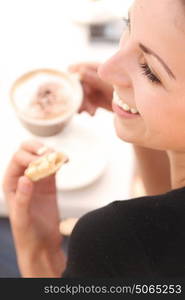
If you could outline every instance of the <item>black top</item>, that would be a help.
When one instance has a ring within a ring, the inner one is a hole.
[[[72,233],[69,244],[68,263],[65,271],[62,277],[71,278],[123,278],[144,277],[148,276],[153,277],[162,277],[166,278],[185,277],[185,186],[184,188],[173,190],[163,195],[137,198],[124,201],[116,201],[102,208],[93,211],[85,215],[79,220]]]

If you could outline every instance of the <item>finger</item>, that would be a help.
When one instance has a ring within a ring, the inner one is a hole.
[[[22,150],[17,151],[13,156],[11,160],[9,166],[13,169],[11,170],[16,169],[20,167],[24,169],[34,160],[38,157],[37,156],[31,153],[21,149]]]
[[[24,176],[25,177],[20,177],[18,183],[15,197],[13,206],[15,210],[13,213],[16,218],[14,218],[15,222],[18,223],[23,224],[28,221],[28,218],[29,210],[32,198],[33,190],[33,184],[28,178]],[[21,220],[18,219],[21,218]]]
[[[87,103],[86,110],[91,116],[94,116],[96,112],[97,108],[97,107],[90,103]]]
[[[22,149],[24,150],[40,156],[54,151],[55,150],[50,147],[45,145],[44,144],[34,140],[32,141],[27,141],[22,143],[21,148]]]
[[[88,113],[92,116],[94,116],[96,112],[97,108],[96,106],[92,104],[87,100],[85,101],[84,102],[84,103],[81,107],[79,111],[79,113],[83,112],[84,111]]]
[[[39,180],[39,181],[34,183],[34,193],[40,195],[44,200],[44,196],[47,195],[47,197],[51,194],[53,195],[56,191],[56,174],[54,174]]]
[[[87,85],[88,84],[91,88],[95,89],[99,89],[101,90],[107,87],[108,84],[103,81],[98,77],[98,73],[96,71],[90,70],[83,70],[81,73],[82,82]]]
[[[73,64],[68,67],[68,71],[73,72],[80,72],[84,69],[88,69],[97,70],[100,64],[99,62],[83,62],[81,63]]]
[[[83,112],[84,110],[85,112],[85,104],[83,103],[78,112],[79,113]]]
[[[25,170],[30,163],[37,158],[37,156],[23,150],[19,150],[21,151],[16,152],[10,162],[5,173],[3,184],[3,189],[5,193],[12,192],[13,192],[16,190],[17,182],[18,178],[23,175]]]
[[[26,141],[21,144],[20,149],[30,152],[33,154],[38,154],[38,151],[42,148],[46,147],[47,148],[44,144],[38,141],[34,140],[28,140],[30,141]]]
[[[85,96],[89,96],[92,92],[92,89],[90,85],[84,82],[82,83],[84,94]]]

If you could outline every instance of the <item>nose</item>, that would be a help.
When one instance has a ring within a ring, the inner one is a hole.
[[[99,66],[98,71],[98,76],[104,81],[105,81],[113,86],[118,86],[131,87],[131,80],[128,73],[129,73],[128,68],[128,57],[125,56],[119,49],[119,51],[104,63]]]

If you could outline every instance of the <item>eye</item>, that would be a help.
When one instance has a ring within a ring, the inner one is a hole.
[[[152,82],[157,84],[161,84],[161,82],[152,72],[147,64],[140,64],[140,66],[142,70],[142,74],[143,74]]]

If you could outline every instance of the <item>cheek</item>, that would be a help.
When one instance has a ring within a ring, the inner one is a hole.
[[[146,136],[148,140],[155,145],[156,145],[165,149],[169,148],[174,149],[172,148],[182,149],[185,145],[185,104],[184,106],[176,101],[174,101],[174,97],[169,97],[157,95],[154,96],[150,94],[145,94],[145,97],[141,98],[137,98],[137,106],[141,114],[144,124]]]
[[[170,122],[169,113],[172,113],[172,110],[170,111],[168,106],[164,103],[164,98],[160,96],[154,95],[150,93],[143,92],[140,94],[144,96],[142,97],[137,97],[136,100],[136,105],[140,113],[146,128],[148,132],[157,133],[161,133],[165,131],[165,127],[168,126]]]

